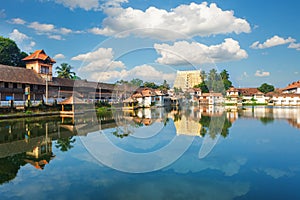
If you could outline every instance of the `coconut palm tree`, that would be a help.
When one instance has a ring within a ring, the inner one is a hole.
[[[71,136],[72,137],[62,138],[58,138],[56,143],[55,147],[59,149],[63,152],[65,152],[69,150],[75,146],[71,145],[77,140]]]
[[[59,78],[63,78],[72,79],[75,77],[76,77],[76,73],[72,71],[72,68],[74,68],[70,65],[66,63],[62,63],[61,66],[57,66],[56,69],[56,73],[57,73]]]

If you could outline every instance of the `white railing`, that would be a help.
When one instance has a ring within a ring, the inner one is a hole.
[[[26,101],[13,101],[13,105],[14,107],[18,107],[25,106],[26,105]],[[11,106],[11,102],[9,101],[0,101],[0,107],[9,107]],[[31,106],[37,106],[42,103],[40,102],[42,101],[33,101],[35,100],[31,101]]]

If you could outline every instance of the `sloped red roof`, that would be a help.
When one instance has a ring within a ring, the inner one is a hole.
[[[78,104],[88,104],[81,99],[75,96],[75,98],[72,94],[72,96],[59,103],[60,104],[71,104],[69,105]]]
[[[36,50],[35,52],[28,56],[21,60],[24,60],[22,61],[37,60],[41,60],[45,61],[45,60],[49,59],[51,63],[56,63],[56,61],[48,56],[44,51],[45,50]]]
[[[251,96],[255,94],[262,94],[262,92],[261,92],[256,88],[238,88],[238,91],[244,96]]]
[[[290,84],[285,88],[282,90],[286,90],[298,88],[300,87],[300,80],[295,82],[294,82]]]
[[[226,91],[229,92],[238,92],[239,90],[237,88],[231,87]]]

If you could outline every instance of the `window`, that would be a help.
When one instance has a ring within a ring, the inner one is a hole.
[[[4,84],[5,89],[6,88],[10,87],[9,86],[9,85],[6,81]]]
[[[13,88],[17,88],[17,83],[13,83]]]
[[[41,66],[41,73],[44,74],[48,74],[49,72],[49,67],[43,66]]]

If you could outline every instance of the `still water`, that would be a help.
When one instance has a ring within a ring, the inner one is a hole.
[[[300,177],[300,108],[258,107],[247,107],[242,109],[217,107],[193,107],[184,109],[167,109],[162,108],[138,110],[134,112],[130,111],[115,111],[106,116],[98,116],[91,114],[72,119],[56,117],[20,119],[16,120],[0,121],[0,199],[219,199],[300,199],[299,185]]]

